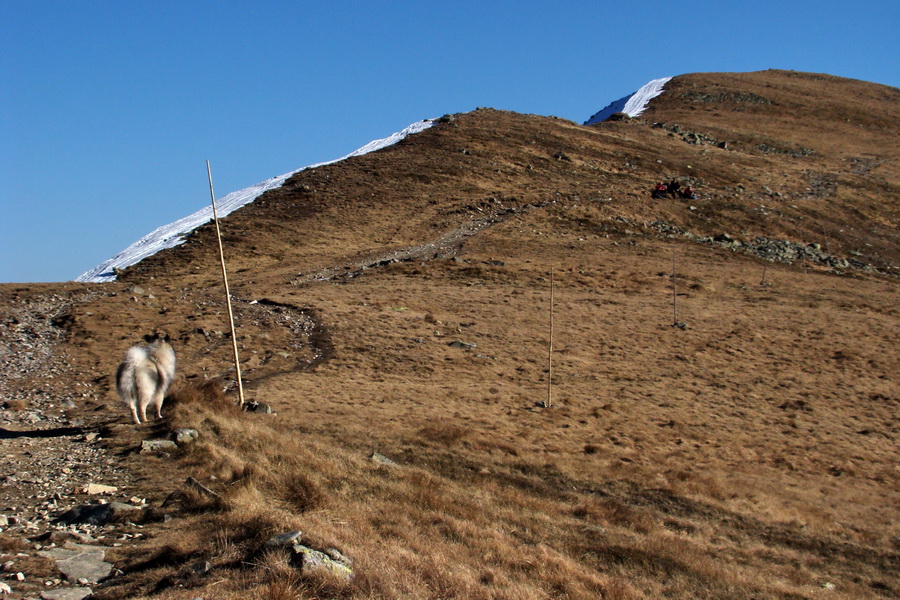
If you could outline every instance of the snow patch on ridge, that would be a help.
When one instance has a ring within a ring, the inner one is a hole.
[[[626,113],[632,117],[639,116],[645,109],[650,100],[661,94],[664,86],[673,77],[667,77],[653,80],[646,84],[633,94],[624,97],[610,104],[587,120],[584,124],[589,125],[602,122],[609,118],[613,114],[620,112]]]
[[[195,212],[172,223],[160,227],[140,239],[115,256],[77,277],[75,281],[96,283],[109,282],[116,279],[116,269],[123,269],[161,251],[182,244],[193,230],[213,219],[213,213],[211,204]],[[217,215],[222,218],[254,200],[269,190],[282,186],[287,179],[301,171],[339,162],[348,158],[373,152],[395,144],[410,135],[421,132],[434,124],[435,120],[425,120],[413,124],[401,131],[382,139],[375,140],[339,159],[318,163],[275,177],[241,190],[230,193],[216,201]]]

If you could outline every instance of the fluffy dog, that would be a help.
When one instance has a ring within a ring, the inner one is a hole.
[[[117,371],[116,378],[117,390],[123,401],[129,406],[135,424],[147,421],[146,411],[149,406],[155,406],[157,417],[162,418],[161,409],[166,393],[174,380],[176,363],[175,354],[168,335],[153,334],[145,336],[145,343],[135,345],[129,348]]]

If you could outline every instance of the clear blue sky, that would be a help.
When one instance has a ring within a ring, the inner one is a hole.
[[[872,0],[855,6],[845,1],[670,2],[637,0],[632,2],[441,1],[355,2],[85,0],[81,1],[0,0],[0,282],[67,281],[110,257],[155,228],[189,214],[208,203],[205,161],[211,160],[217,197],[308,164],[337,158],[419,120],[483,106],[566,118],[579,122],[652,79],[693,72],[750,71],[774,68],[821,72],[900,87],[900,1]]]

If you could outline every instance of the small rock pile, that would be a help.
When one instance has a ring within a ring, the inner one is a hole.
[[[748,241],[739,240],[726,233],[710,236],[700,236],[668,222],[660,220],[649,222],[642,222],[621,218],[616,219],[622,222],[655,230],[669,237],[683,237],[699,243],[719,245],[735,252],[750,254],[772,261],[790,264],[805,261],[826,266],[837,271],[843,271],[851,268],[872,272],[878,271],[873,266],[855,258],[843,258],[828,253],[817,243],[804,244],[787,240],[774,239],[760,236]]]
[[[301,575],[308,576],[318,573],[328,573],[349,582],[353,576],[352,561],[337,549],[332,547],[317,550],[304,541],[302,531],[293,531],[273,536],[266,544],[267,549],[283,549],[289,551],[289,561],[292,566],[300,571]]]
[[[727,142],[719,140],[702,133],[684,130],[679,124],[669,124],[661,122],[656,122],[652,124],[652,128],[659,128],[670,132],[670,136],[678,136],[686,143],[694,145],[712,145],[722,149],[727,149]]]

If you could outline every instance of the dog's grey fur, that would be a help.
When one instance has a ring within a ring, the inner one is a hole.
[[[161,409],[165,396],[175,377],[176,358],[168,335],[162,336],[155,334],[145,336],[146,343],[133,345],[127,352],[124,360],[119,366],[116,376],[116,385],[118,393],[129,407],[135,424],[147,421],[146,411],[149,406],[155,406],[157,417],[162,418]]]

